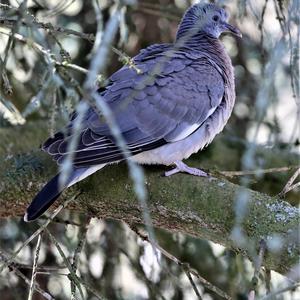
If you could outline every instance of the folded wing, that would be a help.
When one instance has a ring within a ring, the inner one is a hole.
[[[101,96],[110,106],[131,154],[133,155],[184,139],[198,129],[214,112],[221,103],[224,95],[224,81],[220,71],[202,54],[191,54],[187,51],[173,51],[169,45],[153,45],[140,53],[134,60],[136,67],[142,72],[138,73],[135,69],[125,66],[111,76],[109,85],[101,92]],[[85,167],[122,160],[124,156],[116,144],[113,136],[103,117],[98,115],[91,107],[85,116],[79,141],[73,161],[75,167]],[[72,137],[72,125],[76,117],[76,112],[72,117],[65,133],[59,132],[52,138],[48,139],[43,147],[60,165],[68,154],[68,144]]]

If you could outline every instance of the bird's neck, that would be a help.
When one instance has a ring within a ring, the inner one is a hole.
[[[175,43],[190,43],[197,42],[197,40],[204,40],[208,38],[213,38],[205,32],[197,29],[196,28],[186,29],[181,26],[177,32],[176,36]]]
[[[174,45],[175,48],[185,50],[183,51],[201,52],[204,56],[208,56],[215,62],[223,69],[231,70],[231,61],[221,41],[220,40],[205,33],[200,31],[193,35],[187,38],[183,36],[176,38]]]
[[[193,50],[198,50],[202,51],[205,50],[209,52],[212,51],[224,51],[223,45],[221,43],[218,39],[204,32],[200,31],[199,31],[194,34],[180,34],[180,30],[177,34],[176,39],[174,45],[179,48],[183,47],[190,48]]]

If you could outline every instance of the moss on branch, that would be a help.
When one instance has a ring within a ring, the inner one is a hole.
[[[298,210],[287,203],[277,198],[238,186],[224,179],[216,179],[199,178],[183,174],[178,174],[167,178],[160,176],[165,169],[157,167],[145,167],[146,179],[146,186],[149,192],[149,198],[148,203],[154,226],[172,231],[178,231],[198,237],[208,239],[242,253],[251,259],[256,252],[260,240],[264,238],[270,247],[264,262],[265,267],[285,274],[299,259],[299,249],[295,237],[300,219]],[[0,158],[2,162],[0,169],[0,217],[21,216],[32,198],[38,191],[56,171],[55,165],[48,156],[39,151],[29,152],[30,146],[39,144],[42,138],[47,135],[43,126],[29,125],[19,129],[0,129],[0,137],[3,142],[0,148]],[[70,208],[82,212],[89,213],[93,216],[118,219],[130,223],[143,223],[141,207],[135,196],[132,182],[129,178],[125,163],[107,167],[67,191],[65,197],[80,189],[82,193],[77,201],[73,203]],[[245,214],[240,222],[236,215],[236,202],[242,199],[247,199]],[[234,239],[233,230],[237,224],[241,225],[240,239]],[[278,240],[281,249],[272,247]]]

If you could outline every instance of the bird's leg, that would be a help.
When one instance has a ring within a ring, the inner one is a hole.
[[[179,172],[182,172],[197,176],[206,177],[208,177],[208,174],[205,172],[199,169],[190,167],[186,165],[186,164],[181,161],[175,161],[174,163],[176,166],[177,167],[169,171],[165,172],[165,176],[170,176]]]

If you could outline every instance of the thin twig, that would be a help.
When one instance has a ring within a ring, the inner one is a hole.
[[[94,42],[95,38],[94,34],[90,34],[79,32],[78,31],[62,27],[54,26],[50,23],[44,23],[33,20],[32,23],[34,25],[38,28],[51,31],[57,33],[57,34],[72,35],[77,37],[88,41],[92,44]],[[14,26],[18,20],[1,16],[0,17],[0,26],[3,25],[10,27]],[[23,26],[29,26],[29,25],[26,21],[22,21],[21,24]]]
[[[188,265],[187,264],[181,261],[173,255],[163,248],[157,243],[149,238],[148,234],[142,233],[139,229],[134,226],[130,226],[131,229],[143,240],[148,242],[154,246],[158,250],[167,258],[183,268],[185,272],[184,268]],[[215,293],[222,298],[229,300],[233,300],[232,299],[228,294],[212,284],[201,276],[200,275],[197,271],[189,267],[188,268],[189,273],[195,276],[205,287],[206,288]]]
[[[259,277],[259,275],[263,261],[264,256],[267,248],[266,242],[262,239],[259,244],[259,252],[257,257],[255,261],[255,268],[253,277],[251,282],[252,284],[252,288],[248,295],[248,299],[250,300],[254,300],[255,298],[255,291],[256,293]]]
[[[68,277],[70,281],[74,281],[74,282],[79,290],[79,291],[81,295],[82,299],[84,299],[83,292],[81,288],[81,285],[86,286],[84,287],[88,290],[95,296],[99,299],[105,299],[104,297],[100,295],[98,291],[97,291],[93,288],[87,283],[85,282],[73,272],[72,266],[59,244],[55,238],[50,232],[47,228],[45,230],[50,238],[52,242],[56,247],[64,262],[69,271]]]
[[[119,59],[124,65],[128,65],[130,69],[131,68],[133,69],[138,73],[136,74],[141,74],[142,72],[135,64],[132,58],[127,55],[123,52],[119,50],[114,47],[111,47],[112,51],[116,53],[119,57]]]
[[[1,259],[2,260],[6,263],[8,263],[9,268],[18,276],[29,286],[30,286],[31,282],[15,265],[16,263],[12,261],[9,262],[10,258],[7,258],[5,254],[4,253],[0,251],[0,255]],[[55,300],[55,299],[52,295],[40,288],[38,284],[35,284],[33,288],[43,297],[48,300]]]
[[[283,197],[285,194],[294,189],[300,186],[300,182],[293,184],[296,179],[300,174],[300,166],[288,181],[281,192],[277,195],[280,197]]]
[[[32,271],[32,274],[30,286],[28,298],[28,300],[32,300],[33,295],[35,287],[35,283],[37,271],[37,267],[39,256],[40,249],[42,237],[42,234],[39,234],[36,247],[34,259]]]
[[[50,273],[55,272],[59,272],[59,270],[67,269],[66,268],[66,266],[58,266],[54,267],[50,266],[37,266],[36,268],[36,272],[37,274],[41,274],[46,272]],[[9,265],[9,267],[14,266],[15,268],[27,270],[32,270],[34,266],[21,263],[14,261]],[[0,250],[0,255],[1,253],[3,254],[4,252],[1,248]]]
[[[76,274],[78,266],[80,255],[83,248],[85,244],[86,238],[86,236],[91,219],[91,217],[89,216],[84,224],[80,226],[78,236],[78,244],[76,248],[73,256],[72,269],[74,273],[75,274]],[[75,300],[76,290],[76,286],[72,280],[71,282],[71,300]]]
[[[103,34],[103,15],[101,10],[100,5],[98,0],[93,0],[92,3],[95,13],[96,17],[97,27],[95,40],[92,51],[90,52],[93,54],[97,52],[97,50],[100,46]]]
[[[49,52],[49,51],[39,44],[25,37],[18,33],[13,34],[13,38],[21,42],[30,46],[39,53],[48,58],[48,60],[56,66],[62,67],[74,70],[82,73],[86,75],[88,72],[88,70],[84,68],[74,64],[72,64],[67,61],[60,62],[56,60],[54,55]],[[11,34],[0,30],[0,34],[11,36]]]
[[[106,300],[106,298],[99,294],[100,293],[86,282],[84,281],[76,275],[75,274],[76,279],[90,292],[98,299],[101,300]]]
[[[12,86],[8,78],[7,72],[6,72],[4,63],[1,57],[0,55],[0,65],[1,73],[0,83],[3,79],[4,93],[8,95],[12,95],[13,91]],[[1,77],[2,79],[1,81]]]
[[[261,169],[254,170],[236,171],[218,171],[216,172],[220,174],[229,177],[239,176],[256,175],[272,173],[288,172],[286,171],[292,170],[296,168],[299,168],[298,164],[297,166],[292,166],[275,168]]]
[[[51,242],[55,245],[57,249],[65,264],[69,271],[70,280],[72,280],[77,287],[80,293],[82,299],[84,299],[84,295],[81,287],[80,280],[79,282],[76,275],[73,271],[72,266],[68,259],[64,253],[57,240],[56,239],[47,228],[45,228],[45,232],[47,233],[50,238]]]
[[[25,247],[34,239],[45,230],[55,216],[72,201],[76,199],[77,198],[79,194],[77,194],[70,198],[65,201],[58,207],[44,224],[40,225],[39,229],[37,230],[24,242],[22,244],[4,263],[2,261],[2,265],[0,267],[0,273],[7,267],[8,267],[24,247]]]
[[[263,58],[264,56],[264,51],[263,47],[264,41],[263,43],[264,39],[263,28],[264,18],[268,2],[268,0],[265,0],[264,6],[263,6],[262,10],[261,17],[258,27],[261,32],[261,38],[260,45],[262,52]]]
[[[69,59],[65,59],[61,62],[55,59],[55,56],[49,52],[49,51],[39,44],[25,37],[18,33],[9,33],[2,31],[0,31],[1,34],[4,34],[10,37],[13,36],[17,40],[26,44],[32,47],[39,52],[44,55],[50,56],[51,60],[55,65],[71,69],[82,73],[86,75],[90,72],[86,69],[77,65],[70,63]],[[116,53],[119,57],[120,61],[125,65],[127,65],[131,68],[135,69],[138,74],[142,71],[134,64],[133,59],[121,51],[115,48],[116,47],[111,47],[112,51]],[[76,32],[78,37],[85,39],[86,35],[82,36],[80,35],[83,33],[72,30],[73,34]],[[70,56],[62,49],[61,54],[65,55],[66,58]],[[62,46],[54,35],[51,36],[55,38],[58,45],[62,48]],[[7,25],[6,22],[1,23],[1,16],[0,18],[0,24]],[[51,27],[47,30],[53,34]],[[10,91],[8,83],[7,88],[8,92]],[[67,34],[68,29],[65,29]]]
[[[192,277],[190,272],[190,268],[188,264],[182,264],[181,266],[189,280],[196,295],[198,299],[202,300],[202,298],[198,289]]]
[[[267,294],[271,293],[271,270],[266,268],[265,271],[265,280],[266,290]]]
[[[54,136],[55,132],[55,125],[57,110],[57,93],[54,92],[52,98],[53,103],[51,108],[49,124],[48,126],[49,126],[48,130],[50,134],[51,137]]]
[[[283,293],[294,290],[299,287],[300,287],[300,283],[294,283],[294,284],[287,286],[288,287],[278,289],[271,293],[259,299],[262,300],[269,300],[273,299],[277,296]]]

